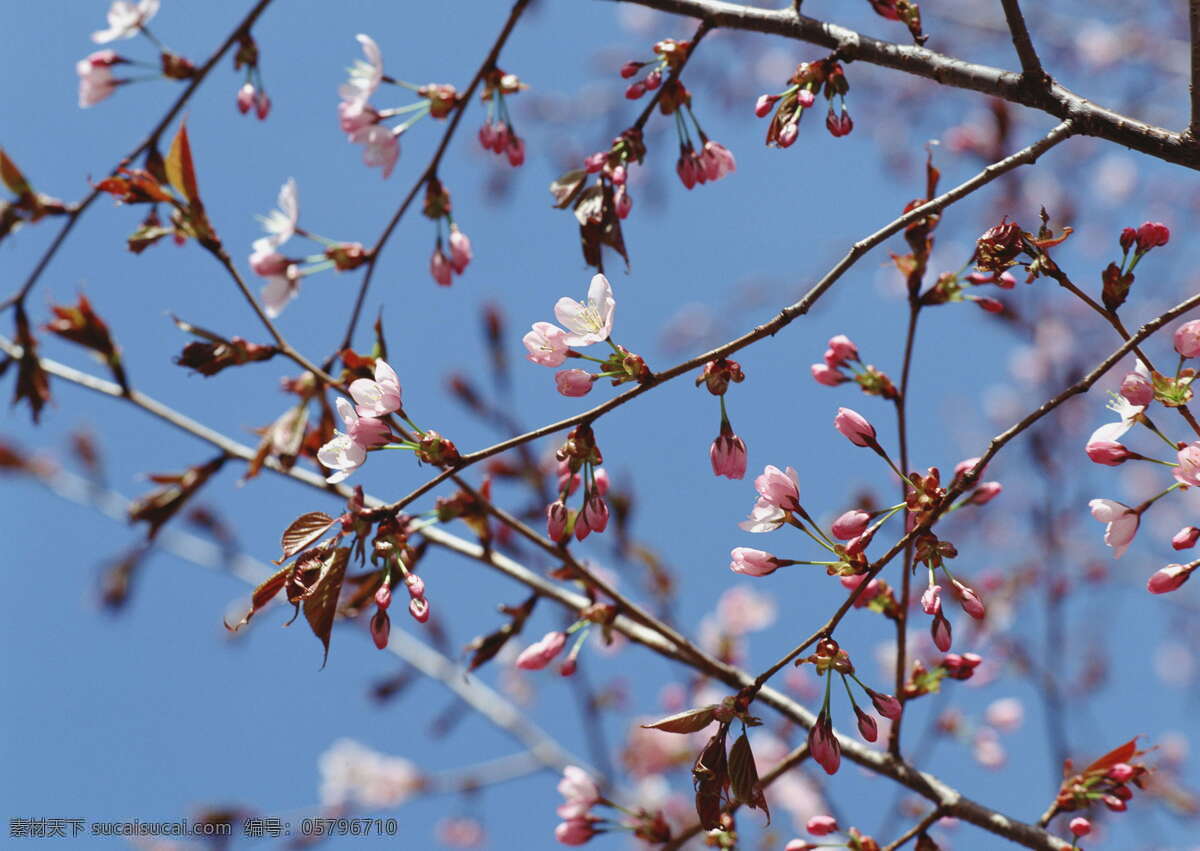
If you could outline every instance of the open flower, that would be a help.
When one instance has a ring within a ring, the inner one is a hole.
[[[338,411],[344,422],[346,434],[366,449],[375,448],[387,444],[391,438],[390,430],[385,422],[373,417],[360,417],[351,404],[344,397],[337,397],[336,404]]]
[[[317,455],[318,461],[327,468],[336,471],[325,479],[329,484],[335,484],[344,480],[366,461],[366,449],[346,434],[338,432],[334,438],[321,447]]]
[[[1177,481],[1184,485],[1200,487],[1200,441],[1196,441],[1180,449],[1177,454],[1178,466],[1174,468],[1173,474]]]
[[[277,209],[272,210],[266,217],[259,217],[267,236],[255,242],[253,246],[256,254],[280,247],[294,235],[298,220],[298,191],[294,178],[290,178],[281,188],[277,200]]]
[[[1089,502],[1089,507],[1094,518],[1106,524],[1104,541],[1114,550],[1114,558],[1120,558],[1127,550],[1137,531],[1141,516],[1137,512],[1121,503],[1107,499],[1094,499]]]
[[[77,72],[79,76],[79,95],[78,100],[80,108],[86,108],[94,105],[102,101],[111,95],[122,81],[115,78],[109,66],[96,64],[89,59],[82,59],[77,64]]]
[[[103,44],[119,39],[126,39],[135,36],[145,23],[155,16],[159,8],[159,0],[141,0],[136,4],[122,0],[118,0],[110,6],[107,14],[108,28],[94,32],[91,39],[96,43]]]
[[[757,491],[763,500],[778,508],[786,510],[794,510],[799,508],[798,477],[797,471],[789,466],[785,472],[772,465],[767,465],[762,474],[756,477],[754,484]]]
[[[764,498],[760,497],[755,504],[747,519],[738,524],[741,529],[754,533],[761,533],[773,531],[779,528],[784,524],[786,517],[785,511]]]
[[[351,383],[349,390],[357,405],[357,413],[364,417],[380,417],[399,410],[402,404],[401,387],[395,371],[382,359],[376,359],[373,380],[360,378]]]
[[[382,169],[382,177],[385,179],[390,176],[400,155],[400,148],[398,138],[393,130],[380,124],[371,124],[359,128],[350,135],[350,142],[364,145],[363,162],[369,167],[378,167]]]
[[[267,282],[260,294],[267,316],[271,318],[277,317],[291,300],[298,294],[299,276],[293,273],[295,266],[289,266],[283,274],[267,276]]]
[[[566,359],[569,347],[565,340],[567,332],[552,323],[539,322],[533,324],[532,330],[525,335],[522,341],[528,351],[527,359],[536,364],[551,367],[560,367]]]
[[[615,301],[610,284],[604,274],[597,274],[592,279],[588,292],[587,303],[579,302],[563,296],[555,305],[555,315],[561,325],[565,326],[569,333],[563,339],[568,346],[585,346],[605,341],[611,334]]]
[[[339,88],[339,95],[345,103],[354,105],[361,109],[380,85],[383,77],[383,63],[381,51],[372,38],[364,34],[358,34],[356,38],[363,48],[365,60],[357,60],[354,66],[349,69],[350,79]]]

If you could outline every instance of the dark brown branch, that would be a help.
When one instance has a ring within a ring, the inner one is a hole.
[[[1001,0],[1013,43],[1026,79],[1030,85],[1043,85],[1047,78],[1031,40],[1018,0]]]
[[[938,84],[980,92],[1049,113],[1061,119],[1073,119],[1078,133],[1102,138],[1165,161],[1200,170],[1200,146],[1188,135],[1153,126],[1106,109],[1054,82],[1043,88],[1026,86],[1021,74],[957,59],[920,47],[880,41],[839,26],[799,15],[792,9],[769,10],[713,0],[619,0],[708,21],[715,27],[777,35],[836,50],[847,60],[858,60],[933,80]]]
[[[1190,55],[1191,53],[1189,89],[1191,109],[1190,114],[1190,120],[1187,134],[1193,142],[1200,139],[1200,0],[1189,0]]]

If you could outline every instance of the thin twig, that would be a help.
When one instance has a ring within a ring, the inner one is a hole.
[[[1031,84],[1043,84],[1046,80],[1046,76],[1030,37],[1018,0],[1001,0],[1014,46],[1026,78]]]
[[[894,841],[883,848],[882,851],[895,851],[911,840],[925,831],[939,820],[942,816],[940,808],[936,808],[928,814],[917,824]]]

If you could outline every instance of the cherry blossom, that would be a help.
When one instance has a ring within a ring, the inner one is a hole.
[[[817,815],[808,820],[806,827],[808,833],[815,836],[825,836],[835,832],[838,828],[837,821],[832,816],[826,815]]]
[[[122,81],[115,78],[107,65],[97,65],[87,59],[79,61],[76,66],[79,77],[79,107],[85,108],[95,105],[113,94],[117,87]]]
[[[524,336],[523,343],[528,351],[527,359],[536,364],[551,367],[559,367],[566,360],[569,347],[565,339],[568,333],[552,323],[546,322],[533,323],[532,330]]]
[[[866,447],[875,442],[876,436],[875,430],[867,420],[859,414],[851,409],[840,407],[833,423],[836,429],[856,446]]]
[[[1187,486],[1200,486],[1200,440],[1182,447],[1177,454],[1178,466],[1174,468],[1173,474],[1177,481]]]
[[[349,392],[357,404],[357,411],[360,416],[369,417],[380,417],[400,410],[402,402],[401,387],[395,371],[382,359],[376,359],[374,371],[374,380],[362,378],[356,380],[349,386]]]
[[[1140,520],[1139,514],[1123,504],[1109,499],[1094,499],[1089,502],[1089,507],[1094,518],[1106,524],[1104,541],[1114,550],[1114,558],[1120,558],[1127,550],[1137,531]]]
[[[360,417],[353,407],[346,399],[339,397],[336,401],[336,406],[345,426],[345,433],[355,442],[367,449],[374,448],[385,445],[390,441],[391,435],[389,428],[384,422],[373,417],[364,416]]]
[[[783,510],[766,499],[760,497],[755,504],[746,520],[738,524],[742,530],[754,533],[760,533],[773,531],[779,528],[784,524],[787,515]]]
[[[133,38],[147,22],[157,13],[160,4],[159,0],[141,0],[136,4],[122,0],[116,0],[110,7],[107,13],[108,28],[94,32],[91,37],[94,43],[102,44],[121,39]]]
[[[277,317],[291,300],[299,293],[299,278],[297,274],[284,274],[267,276],[267,282],[260,294],[267,316],[271,318]],[[292,271],[295,267],[288,267],[288,272]]]
[[[353,740],[341,738],[319,757],[319,768],[321,776],[320,799],[324,806],[337,807],[352,802],[368,809],[395,808],[421,788],[422,780],[419,769],[408,760],[379,753]]]
[[[1158,594],[1168,593],[1176,590],[1181,587],[1190,577],[1195,565],[1171,564],[1161,569],[1151,576],[1147,584],[1147,588],[1151,593]]]
[[[324,467],[336,471],[325,479],[329,484],[335,484],[344,480],[366,461],[366,448],[345,433],[337,432],[335,437],[321,447],[317,454],[317,459]]]
[[[349,71],[350,79],[340,87],[339,94],[343,102],[363,107],[382,82],[383,74],[383,63],[381,51],[375,41],[368,35],[358,34],[355,39],[361,44],[365,58],[356,61]]]
[[[275,249],[283,245],[295,234],[299,214],[297,185],[294,178],[289,178],[281,188],[277,198],[277,207],[265,217],[259,217],[267,236],[255,242],[253,246],[256,254],[262,252],[268,247]]]
[[[798,475],[797,471],[790,466],[786,468],[786,473],[771,465],[767,465],[762,473],[754,480],[755,487],[762,499],[771,505],[784,510],[795,510],[799,508]]]
[[[714,476],[724,476],[730,479],[742,479],[745,474],[747,463],[747,451],[744,440],[731,432],[727,434],[723,431],[713,442],[710,448],[710,459]]]
[[[516,664],[518,668],[529,670],[539,670],[545,668],[562,651],[566,641],[566,634],[560,631],[554,631],[546,634],[541,640],[530,645],[517,657]]]
[[[730,568],[734,572],[749,576],[759,577],[768,575],[776,570],[780,565],[777,559],[771,554],[761,550],[750,548],[739,547],[732,550]]]
[[[450,255],[449,259],[455,273],[461,275],[473,257],[472,247],[469,239],[456,225],[452,225],[449,238]]]
[[[556,373],[555,380],[557,389],[560,394],[570,397],[580,397],[588,394],[592,387],[593,375],[581,369],[569,369]]]
[[[363,163],[369,167],[378,167],[382,169],[382,176],[385,180],[390,176],[400,155],[400,147],[397,134],[389,128],[379,124],[373,124],[359,128],[350,134],[350,141],[364,146]]]
[[[592,279],[588,292],[587,303],[580,302],[564,297],[557,302],[554,309],[557,321],[569,331],[563,341],[570,346],[586,346],[606,340],[611,335],[615,302],[610,283],[603,274],[597,274]]]

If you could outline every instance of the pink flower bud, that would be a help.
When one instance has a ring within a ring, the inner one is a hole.
[[[837,386],[850,380],[847,376],[843,375],[840,371],[823,363],[811,365],[811,371],[812,377],[820,384],[827,386]]]
[[[411,598],[409,608],[410,615],[418,622],[423,623],[427,622],[430,616],[430,609],[428,601],[423,597],[419,598]]]
[[[1153,401],[1154,395],[1153,385],[1148,377],[1137,372],[1131,372],[1125,376],[1120,387],[1120,394],[1133,405],[1143,407],[1148,405]],[[1176,331],[1176,346],[1179,345],[1179,332]]]
[[[976,619],[980,619],[984,618],[986,613],[984,604],[975,590],[964,584],[954,579],[953,584],[960,596],[960,602],[962,607],[967,614]]]
[[[875,742],[878,737],[878,728],[877,723],[874,718],[857,707],[854,707],[857,719],[858,728],[863,739],[869,742]],[[810,820],[809,832],[812,832]]]
[[[408,592],[412,598],[424,598],[425,594],[425,585],[421,577],[414,573],[408,573],[404,579]]]
[[[903,710],[901,703],[893,696],[872,691],[870,693],[873,704],[878,712],[885,717],[891,720],[896,720],[900,718]]]
[[[546,667],[562,650],[566,642],[566,634],[560,631],[553,631],[546,634],[541,640],[530,645],[517,657],[516,667],[527,670],[539,670]]]
[[[788,842],[783,851],[813,851],[820,847],[797,838]]]
[[[449,261],[455,273],[462,274],[465,269],[470,262],[473,256],[470,240],[457,226],[451,226],[449,240],[450,254]]]
[[[559,843],[570,846],[576,846],[586,844],[596,833],[590,817],[584,816],[567,820],[559,824],[555,830],[555,838]]]
[[[1173,549],[1178,550],[1188,549],[1194,546],[1200,537],[1200,528],[1193,526],[1186,526],[1176,533],[1172,540],[1172,545]]]
[[[1114,812],[1124,812],[1127,808],[1126,802],[1120,798],[1113,795],[1104,795],[1102,801],[1107,808]]]
[[[1078,837],[1084,837],[1090,834],[1092,829],[1091,824],[1086,818],[1076,817],[1069,822],[1068,827],[1072,834]]]
[[[1110,466],[1117,466],[1128,460],[1132,453],[1123,445],[1114,441],[1099,440],[1089,442],[1085,447],[1085,451],[1091,461],[1095,463]]]
[[[374,598],[376,605],[381,609],[386,609],[390,606],[392,595],[392,591],[390,585],[380,585],[375,594]]]
[[[246,114],[253,105],[255,96],[255,88],[252,83],[246,82],[239,90],[236,97],[236,104],[238,111],[242,114]]]
[[[588,156],[585,160],[584,163],[586,173],[591,174],[597,173],[602,170],[607,162],[608,156],[608,151],[601,151]]]
[[[1003,289],[1010,290],[1014,288],[1016,284],[1016,279],[1010,271],[1005,271],[998,276],[995,282],[997,286]]]
[[[714,476],[724,476],[730,479],[742,479],[745,475],[747,464],[747,451],[744,441],[732,432],[726,435],[723,431],[714,441],[710,449],[710,459]]]
[[[481,146],[486,150],[492,150],[494,143],[495,129],[493,123],[487,120],[480,128],[478,136]]]
[[[451,286],[453,268],[450,262],[439,245],[435,250],[431,258],[430,265],[430,273],[436,283],[442,286]]]
[[[566,538],[566,528],[569,515],[568,510],[561,499],[550,504],[547,508],[547,536],[552,540],[561,544]]]
[[[998,482],[983,482],[971,495],[968,500],[969,504],[983,505],[988,503],[1002,492],[1003,486]]]
[[[1106,776],[1118,783],[1124,783],[1132,779],[1136,775],[1136,770],[1130,765],[1126,763],[1117,763],[1110,768]]]
[[[1191,358],[1200,355],[1200,320],[1192,320],[1179,327],[1174,334],[1174,346],[1176,351],[1185,358]]]
[[[581,510],[576,516],[574,528],[574,533],[575,537],[578,541],[582,541],[590,534],[591,530],[588,524],[586,516]]]
[[[627,99],[634,100],[641,98],[645,94],[646,88],[645,84],[640,81],[632,84],[626,89],[625,96]]]
[[[950,623],[940,611],[935,615],[931,625],[931,636],[935,645],[941,652],[948,652],[952,644],[952,631]]]
[[[1126,252],[1131,248],[1136,239],[1137,233],[1135,229],[1127,227],[1123,229],[1119,239],[1119,243],[1123,251]]]
[[[839,364],[848,360],[858,360],[859,354],[856,346],[846,335],[837,335],[829,340],[828,347]]]
[[[611,182],[617,186],[623,186],[627,181],[627,168],[623,165],[617,165],[611,169],[610,178]]]
[[[761,550],[750,548],[739,547],[732,550],[730,567],[731,571],[745,575],[759,577],[768,575],[780,567],[778,560],[771,554]]]
[[[848,540],[861,534],[867,527],[870,521],[870,516],[867,512],[857,509],[853,509],[844,513],[835,520],[832,526],[832,535],[839,540]]]
[[[825,836],[837,831],[838,827],[836,820],[832,817],[827,815],[817,815],[809,819],[806,826],[807,832],[815,836]],[[874,738],[870,738],[869,741],[874,741]]]
[[[584,505],[582,514],[590,530],[600,534],[604,532],[609,519],[609,509],[605,500],[600,494],[594,492]]]
[[[645,63],[634,61],[629,61],[624,64],[620,70],[621,77],[627,79],[635,75]]]
[[[570,369],[557,372],[555,378],[557,390],[560,394],[570,397],[580,397],[588,394],[592,387],[593,375],[581,369]]]
[[[1193,568],[1187,565],[1171,564],[1161,569],[1152,575],[1147,584],[1148,591],[1154,594],[1168,593],[1176,590],[1184,584],[1190,577]]]
[[[697,180],[697,176],[693,159],[689,156],[681,155],[677,162],[676,170],[680,180],[688,191],[695,186]]]
[[[662,81],[662,75],[661,70],[656,69],[647,75],[644,81],[644,86],[647,91],[652,91],[658,88]]]
[[[955,466],[953,476],[956,478],[963,476],[972,469],[980,461],[980,457],[973,457],[960,462]],[[981,469],[980,476],[984,472]]]
[[[602,496],[608,492],[610,485],[610,480],[606,469],[602,467],[594,469],[593,476],[595,488],[595,492]]]
[[[510,133],[504,151],[511,167],[520,167],[525,162],[525,143],[523,139],[515,135]]]
[[[843,408],[838,408],[838,412],[835,417],[834,424],[837,431],[857,446],[864,447],[870,446],[875,443],[876,432],[869,422],[859,414],[851,409]]]
[[[618,185],[614,193],[614,203],[617,216],[621,219],[625,219],[631,211],[632,205],[632,199],[626,188],[626,185]]]
[[[777,138],[778,145],[783,148],[790,147],[796,140],[798,136],[798,121],[791,121],[783,126],[779,132]]]
[[[820,764],[827,774],[831,775],[835,774],[840,766],[840,746],[832,729],[832,725],[827,716],[821,713],[810,731],[808,741],[810,752],[814,760]]]
[[[804,108],[811,108],[815,102],[815,97],[812,91],[806,88],[800,90],[797,94],[797,99],[800,106]]]
[[[942,608],[941,599],[941,585],[930,585],[926,589],[922,596],[921,600],[923,611],[928,615],[935,616],[940,613]]]
[[[1165,224],[1154,222],[1144,222],[1137,230],[1137,251],[1146,252],[1153,248],[1167,244],[1170,236],[1169,228]]]
[[[755,489],[766,502],[784,510],[794,510],[799,508],[798,475],[793,468],[788,467],[786,473],[771,465],[767,465],[761,475],[757,476],[754,482]]]
[[[760,118],[766,116],[774,107],[777,102],[781,97],[777,95],[761,94],[757,100],[755,106],[755,115]]]
[[[255,113],[259,120],[265,120],[268,116],[271,106],[271,101],[266,91],[258,91],[254,100]]]
[[[370,622],[370,630],[373,641],[376,647],[381,650],[386,648],[388,643],[390,632],[390,619],[385,609],[379,607]]]
[[[1003,313],[1005,308],[1003,303],[995,299],[983,297],[973,299],[978,306],[986,312],[997,314]]]

